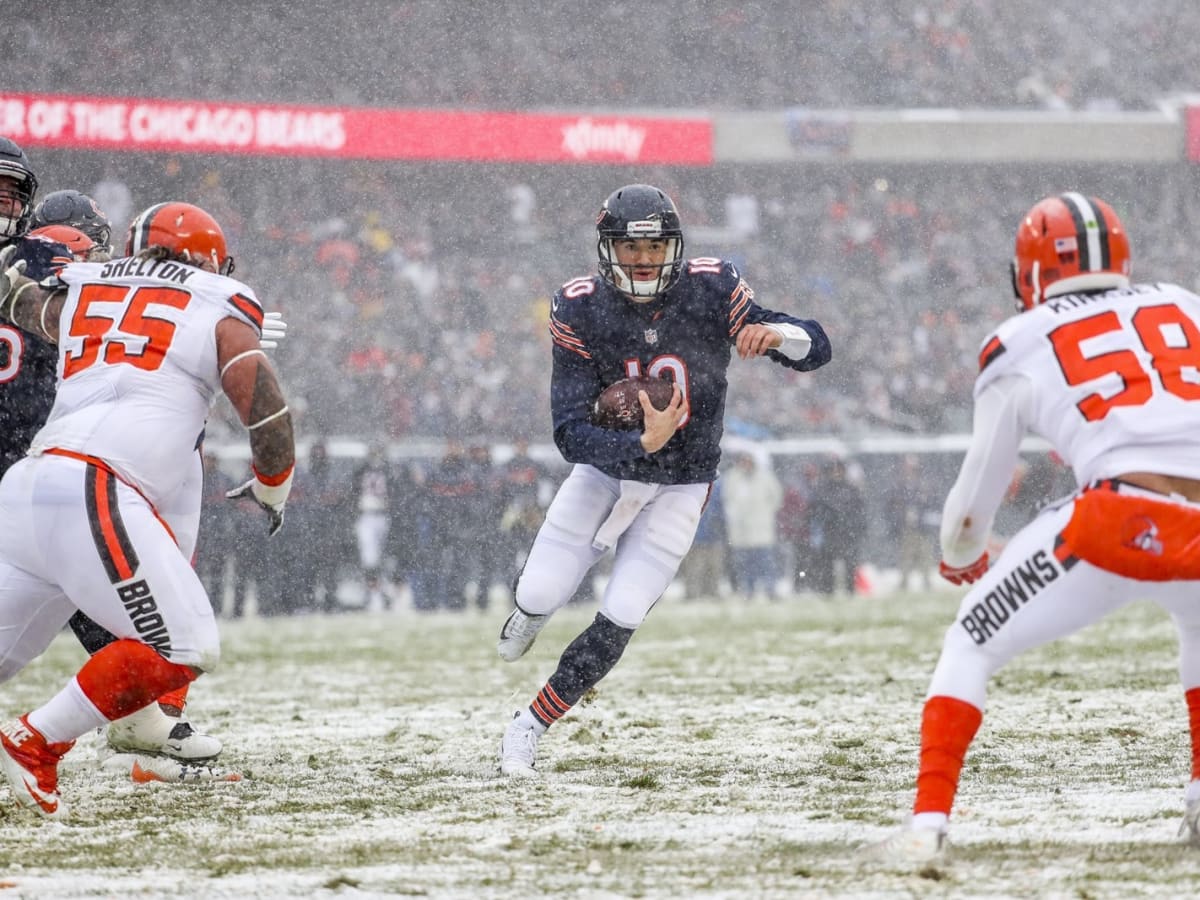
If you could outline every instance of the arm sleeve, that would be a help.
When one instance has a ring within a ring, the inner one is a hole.
[[[735,266],[726,261],[715,281],[718,290],[725,295],[725,312],[729,326],[729,340],[734,341],[745,324],[764,324],[772,327],[784,338],[781,348],[767,351],[766,356],[789,368],[800,371],[812,371],[828,363],[832,357],[830,342],[822,327],[815,320],[798,318],[760,306],[754,302],[754,292],[739,274]]]
[[[811,349],[812,339],[802,327],[788,323],[768,323],[767,326],[781,337],[782,343],[778,350],[780,354],[792,360],[800,360],[805,358]]]
[[[831,361],[832,353],[830,342],[822,327],[814,320],[796,318],[783,313],[772,311],[753,304],[745,318],[746,323],[765,324],[780,332],[785,344],[780,349],[768,350],[766,356],[787,367],[800,371],[809,371],[817,369]],[[730,337],[736,339],[736,332]]]
[[[1024,377],[1013,375],[996,380],[984,387],[976,397],[972,437],[958,476],[946,499],[943,509],[940,535],[943,561],[948,565],[959,567],[969,565],[979,558],[986,549],[995,515],[1002,502],[1018,460],[1020,444],[1025,432],[1031,399],[1031,385]]]

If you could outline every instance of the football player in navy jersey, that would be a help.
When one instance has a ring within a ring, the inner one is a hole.
[[[0,324],[0,475],[25,454],[29,441],[47,417],[53,402],[57,351],[53,345],[35,338],[10,324]],[[38,181],[23,150],[11,139],[0,137],[0,249],[21,240],[30,245],[26,261],[31,277],[38,277],[39,270],[49,266],[53,255],[45,243],[24,241],[32,216]]]
[[[502,628],[497,651],[509,662],[524,656],[551,615],[569,600],[589,570],[610,548],[614,549],[612,572],[596,618],[564,651],[554,672],[527,708],[515,714],[501,741],[500,771],[509,776],[533,776],[538,739],[614,667],[637,627],[674,578],[691,543],[718,467],[729,365],[734,352],[744,360],[763,356],[799,372],[818,368],[831,360],[830,344],[820,324],[756,306],[753,292],[730,262],[714,258],[685,259],[683,235],[674,202],[658,188],[638,183],[618,189],[606,199],[597,221],[599,274],[568,281],[554,296],[549,326],[553,342],[552,411],[555,443],[573,469],[553,500],[516,585],[515,606]],[[620,431],[599,427],[591,421],[592,406],[604,388],[624,378],[639,375],[669,377],[675,385],[671,404],[659,411],[641,391],[642,430]]]

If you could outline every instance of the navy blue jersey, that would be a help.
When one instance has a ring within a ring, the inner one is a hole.
[[[773,350],[766,355],[786,367],[802,371],[816,369],[831,360],[830,342],[819,324],[762,308],[753,302],[753,293],[729,261],[701,258],[686,261],[680,279],[665,294],[646,304],[634,303],[599,275],[572,280],[553,297],[550,326],[553,341],[552,410],[555,443],[568,462],[589,464],[615,478],[667,485],[714,481],[720,457],[728,368],[737,334],[748,323],[790,323],[800,326],[812,339],[811,349],[803,360],[792,360]],[[590,420],[593,403],[605,387],[631,375],[669,376],[683,389],[690,413],[682,426],[660,451],[646,455],[640,443],[641,431],[613,431],[594,426]]]
[[[10,324],[0,324],[0,475],[24,456],[34,436],[47,419],[55,398],[58,351],[56,345]],[[20,238],[18,251],[13,261],[25,259],[27,266],[24,275],[39,281],[51,276],[61,265],[72,260],[70,250],[64,245],[39,239]]]

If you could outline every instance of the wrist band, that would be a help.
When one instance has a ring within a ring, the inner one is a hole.
[[[24,291],[36,283],[32,281],[26,281],[26,283],[10,293],[10,299],[8,303],[7,310],[3,312],[3,317],[6,321],[13,322],[12,316],[17,300]]]
[[[52,339],[47,330],[45,319],[48,306],[53,294],[44,300],[39,317],[39,326],[44,336],[48,339]]]
[[[294,463],[289,465],[284,471],[272,476],[263,476],[252,463],[251,467],[255,477],[253,492],[256,499],[271,506],[276,507],[286,502],[292,485],[294,470]]]
[[[284,471],[272,476],[263,475],[252,462],[251,467],[256,479],[263,484],[273,487],[281,485],[292,477],[294,470],[294,463],[289,465]]]
[[[244,351],[236,355],[227,362],[220,372],[220,377],[223,378],[227,371],[236,363],[245,358],[256,354],[261,355],[266,359],[266,355],[263,350],[259,348]]]
[[[247,425],[247,430],[254,430],[288,413],[289,409],[286,403],[281,409],[274,413],[269,415],[255,423],[251,425]]]

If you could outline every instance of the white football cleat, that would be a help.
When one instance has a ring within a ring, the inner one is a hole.
[[[946,844],[946,831],[940,828],[916,827],[905,825],[881,841],[863,848],[858,856],[863,860],[904,864],[911,864],[937,861],[943,858]]]
[[[109,748],[100,748],[100,765],[102,770],[126,776],[137,785],[155,782],[184,783],[236,782],[242,780],[242,774],[207,765],[189,763],[159,755],[122,752],[115,752]]]
[[[1184,818],[1180,826],[1178,834],[1183,841],[1193,847],[1200,848],[1200,799],[1187,802]]]
[[[529,615],[515,607],[502,627],[497,646],[500,657],[509,662],[515,661],[524,655],[529,649],[549,618],[549,615]]]
[[[537,777],[538,773],[535,768],[535,760],[538,741],[540,736],[533,726],[524,724],[520,721],[521,712],[516,712],[501,741],[499,767],[501,774],[511,777],[522,777],[526,778]]]
[[[110,723],[107,730],[108,745],[116,751],[157,754],[192,763],[215,759],[224,747],[219,739],[196,731],[185,716],[173,717],[166,714],[155,701],[140,710]]]

